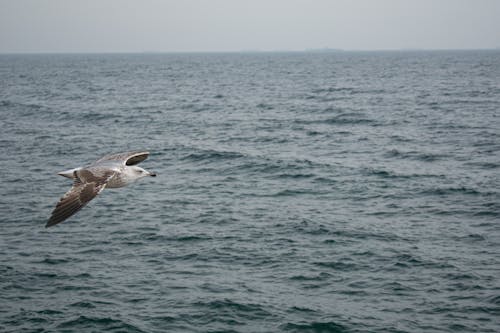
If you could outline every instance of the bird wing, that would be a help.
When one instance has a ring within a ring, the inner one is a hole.
[[[52,213],[50,218],[45,227],[50,227],[62,222],[77,212],[100,193],[105,187],[108,181],[115,175],[114,171],[103,172],[103,174],[98,176],[86,169],[77,172],[77,177],[71,189],[63,195],[64,196],[60,199]]]
[[[122,162],[123,164],[128,166],[137,164],[145,160],[149,155],[149,151],[137,151],[133,152],[128,152],[116,154],[107,155],[96,161],[94,164],[105,162]]]

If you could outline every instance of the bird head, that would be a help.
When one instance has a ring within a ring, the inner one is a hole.
[[[131,166],[130,168],[132,171],[135,177],[139,179],[139,178],[143,178],[148,176],[155,177],[156,177],[156,173],[150,172],[140,167],[136,166]]]

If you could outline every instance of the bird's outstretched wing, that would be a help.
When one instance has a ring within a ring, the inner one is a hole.
[[[77,212],[100,193],[105,187],[108,181],[114,176],[114,172],[108,172],[99,177],[97,177],[91,172],[87,170],[81,170],[71,189],[63,195],[57,204],[55,209],[54,209],[50,218],[46,225],[47,228],[62,222]]]
[[[94,164],[96,164],[109,161],[116,162],[116,161],[121,162],[126,165],[128,166],[137,164],[143,161],[149,156],[149,152],[147,151],[137,151],[133,152],[128,152],[116,154],[107,155],[96,161]]]

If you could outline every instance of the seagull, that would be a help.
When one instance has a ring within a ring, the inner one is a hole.
[[[77,212],[106,188],[118,188],[123,187],[139,179],[149,176],[156,177],[155,173],[149,172],[135,165],[145,160],[148,156],[150,152],[144,151],[138,152],[129,152],[107,155],[88,166],[72,169],[58,173],[58,175],[72,179],[74,182],[70,190],[64,194],[57,204],[51,215],[45,227],[50,227],[62,222]]]

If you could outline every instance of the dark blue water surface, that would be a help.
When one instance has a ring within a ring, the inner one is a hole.
[[[500,332],[500,51],[432,52],[205,54],[80,55],[0,55],[0,194],[0,332]],[[68,221],[47,230],[43,227],[60,196],[69,189],[71,182],[55,173],[89,163],[107,153],[148,149],[151,157],[140,165],[159,174],[119,190],[107,190]]]

